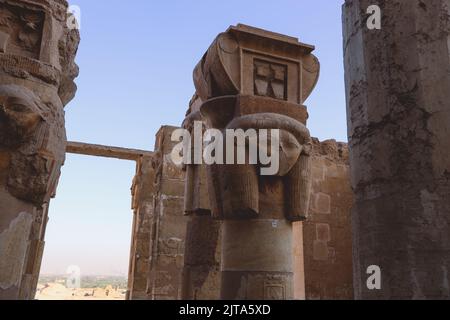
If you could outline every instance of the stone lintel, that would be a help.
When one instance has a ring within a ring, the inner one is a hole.
[[[66,152],[68,153],[85,155],[92,156],[112,158],[135,161],[139,160],[140,157],[145,156],[152,156],[153,152],[149,151],[116,147],[100,145],[83,143],[77,142],[67,142]]]

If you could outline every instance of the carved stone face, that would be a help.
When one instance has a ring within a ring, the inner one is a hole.
[[[64,115],[63,106],[56,89],[44,91],[40,91],[42,95],[37,95],[27,87],[27,82],[22,85],[0,83],[0,152],[7,160],[2,161],[8,163],[7,175],[3,185],[11,194],[20,199],[39,205],[52,195],[59,174],[59,170],[65,159],[65,142],[66,138],[64,126]],[[0,80],[12,79],[3,75]]]
[[[65,157],[66,134],[64,124],[64,106],[73,98],[76,88],[73,80],[78,74],[78,68],[74,62],[79,40],[78,30],[68,30],[66,22],[67,16],[67,5],[65,1],[30,0],[26,2],[22,1],[0,1],[0,161],[2,165],[0,171],[0,186],[17,198],[40,206],[53,195]]]
[[[39,123],[43,120],[38,105],[40,102],[38,98],[30,91],[26,88],[14,85],[2,85],[0,88],[0,143],[3,147],[12,148],[17,148],[31,138],[31,137],[36,130]]]
[[[277,163],[270,172],[271,177],[260,176],[258,170],[267,167],[260,163],[256,167],[251,164],[233,165],[214,164],[207,167],[207,171],[212,217],[220,219],[253,219],[259,216],[268,215],[272,218],[282,216],[291,221],[305,220],[308,210],[311,183],[310,176],[310,158],[311,136],[306,127],[307,113],[306,107],[302,105],[313,89],[319,77],[320,65],[317,59],[312,53],[314,47],[300,42],[295,38],[239,24],[235,27],[231,27],[216,38],[194,70],[194,82],[198,96],[203,102],[200,107],[200,112],[208,127],[220,130],[236,129],[245,130],[278,129],[280,133],[276,153]],[[264,142],[257,147],[260,152],[271,156],[273,144]],[[194,112],[186,120],[186,124],[195,116]]]

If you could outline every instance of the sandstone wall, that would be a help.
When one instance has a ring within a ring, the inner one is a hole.
[[[184,241],[186,234],[186,219],[183,215],[184,187],[184,172],[173,164],[170,158],[170,154],[174,145],[171,141],[171,134],[175,127],[163,126],[156,136],[155,154],[150,159],[140,160],[133,188],[133,202],[134,212],[133,235],[130,262],[129,287],[130,291],[128,295],[130,299],[179,299],[181,295],[181,277],[184,260]]]
[[[130,256],[129,273],[128,277],[129,279],[127,295],[127,299],[146,299],[147,295],[147,276],[149,268],[151,220],[154,215],[155,194],[156,164],[156,156],[144,156],[137,161],[136,168],[136,176],[134,177],[132,189],[132,203],[133,215],[132,234]]]
[[[350,185],[347,145],[332,140],[321,142],[314,140],[314,154],[312,163],[313,181],[310,207],[308,220],[303,223],[303,239],[306,299],[353,299],[352,273],[352,250],[351,223],[352,191]]]

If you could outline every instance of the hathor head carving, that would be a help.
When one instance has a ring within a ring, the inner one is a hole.
[[[38,106],[40,101],[33,92],[26,88],[15,85],[2,85],[0,88],[0,145],[7,147],[17,147],[26,142],[36,130],[38,125],[43,119],[41,113],[44,108]]]
[[[310,161],[311,137],[305,123],[308,117],[306,107],[302,105],[314,88],[318,80],[320,68],[318,60],[312,53],[314,47],[300,42],[295,38],[239,24],[235,27],[231,27],[216,38],[194,70],[194,82],[200,107],[190,107],[190,112],[184,123],[189,124],[201,114],[208,127],[223,131],[232,130],[244,130],[279,129],[279,167],[271,178],[259,176],[260,164],[225,165],[217,164],[209,165],[207,169],[208,190],[210,197],[210,205],[213,217],[220,219],[241,219],[257,217],[264,213],[265,201],[285,204],[271,209],[271,214],[279,214],[292,221],[305,219],[308,213],[310,186]],[[191,179],[201,179],[200,174],[190,174],[188,169],[187,180],[187,190],[198,184],[192,182]],[[195,212],[195,205],[188,204],[185,210]],[[195,173],[196,167],[190,170]]]
[[[58,179],[61,165],[64,161],[66,138],[64,124],[64,106],[74,97],[76,90],[74,80],[78,74],[78,67],[74,62],[79,42],[79,30],[69,28],[67,23],[68,13],[68,3],[64,0],[0,0],[0,155],[2,162],[8,164],[7,174],[0,174],[5,180],[0,182],[0,187],[4,187],[17,198],[40,205],[52,195]]]

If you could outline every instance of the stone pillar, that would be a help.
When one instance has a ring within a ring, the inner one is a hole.
[[[450,0],[395,0],[383,1],[361,0],[346,0],[343,9],[345,70],[352,184],[355,195],[353,217],[355,298],[360,299],[433,299],[450,298],[448,275],[450,268],[450,175],[450,140],[449,135],[450,113]],[[366,284],[367,268],[372,265],[381,267],[381,290],[369,290]],[[381,29],[368,30],[366,22],[368,6],[378,4],[381,11]]]
[[[45,233],[48,220],[48,215],[49,205],[44,203],[44,207],[35,214],[35,219],[33,222],[30,234],[28,249],[26,256],[27,256],[24,271],[22,278],[20,293],[19,298],[25,300],[32,300],[35,296],[39,278],[41,265],[45,244]]]
[[[181,298],[182,274],[184,262],[184,246],[186,234],[186,219],[183,215],[184,185],[184,172],[177,166],[173,162],[170,155],[175,144],[171,140],[171,134],[177,127],[165,126],[160,129],[156,136],[155,159],[154,167],[155,171],[155,189],[153,209],[150,218],[150,243],[149,266],[147,276],[147,289],[148,299],[157,300],[176,300]]]
[[[73,63],[79,40],[78,30],[69,30],[67,23],[67,1],[33,0],[26,1],[12,0],[0,2],[0,299],[30,298],[36,287],[35,272],[40,263],[28,254],[40,258],[43,244],[33,234],[36,224],[43,212],[43,207],[54,194],[60,173],[60,168],[64,162],[66,138],[64,124],[64,107],[74,96],[76,89],[73,79],[78,75],[78,67]]]
[[[155,150],[153,154],[141,157],[138,161],[137,171],[132,187],[134,215],[129,270],[127,299],[138,300],[175,300],[181,297],[182,276],[184,260],[184,249],[187,218],[183,216],[184,173],[181,167],[174,164],[170,155],[174,146],[171,136],[176,127],[164,126],[157,132]]]
[[[187,300],[219,300],[220,292],[220,222],[212,218],[207,185],[206,168],[205,164],[191,164],[183,166],[186,172],[185,181],[184,206],[184,213],[188,216],[186,233],[184,266],[183,271],[183,280],[182,299]],[[192,139],[196,139],[196,134],[204,135],[205,123],[199,109],[203,102],[196,93],[190,103],[186,118],[183,123],[183,128],[190,132]],[[201,126],[201,130],[194,130],[195,122]],[[192,150],[195,145],[191,144]]]
[[[137,214],[135,210],[133,210],[132,227],[130,246],[130,252],[128,268],[127,283],[127,289],[125,297],[125,300],[132,300],[131,296],[133,291],[134,286],[135,266],[135,259],[136,259],[135,255],[136,245],[135,240],[135,236],[137,228]]]
[[[319,70],[319,63],[311,53],[314,47],[300,43],[298,39],[239,24],[218,36],[194,71],[194,80],[198,96],[203,102],[199,110],[207,123],[207,127],[219,130],[225,134],[225,129],[280,129],[280,166],[273,176],[262,176],[259,171],[262,165],[248,164],[248,157],[246,164],[214,164],[206,167],[212,217],[222,221],[221,240],[221,271],[222,277],[220,298],[229,300],[262,299],[294,299],[294,275],[292,222],[305,220],[308,211],[310,188],[310,162],[311,138],[306,128],[307,110],[302,104],[312,91],[317,81]]]
[[[220,222],[213,219],[210,214],[191,214],[188,218],[186,231],[185,258],[183,272],[183,283],[182,300],[217,300],[220,296],[220,234]]]
[[[148,271],[150,267],[150,256],[151,220],[154,215],[156,170],[157,160],[154,158],[158,155],[148,155],[140,157],[136,164],[136,174],[133,181],[132,192],[133,223],[128,280],[127,300],[138,300],[147,299],[147,281]]]

